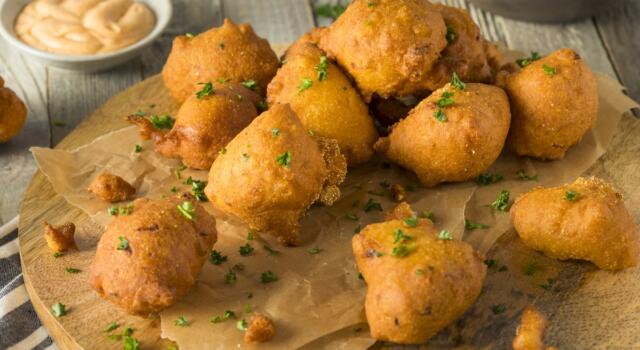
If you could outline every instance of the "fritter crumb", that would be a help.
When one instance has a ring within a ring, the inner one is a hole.
[[[407,202],[402,202],[397,205],[394,209],[385,213],[384,216],[385,221],[400,220],[412,217],[416,217],[416,213]]]
[[[398,184],[395,184],[390,187],[392,199],[397,202],[404,202],[407,198],[407,196],[406,191],[402,185]]]
[[[57,227],[52,226],[52,225],[45,221],[44,224],[44,234],[47,244],[52,251],[57,252],[63,252],[69,249],[77,247],[74,240],[75,229],[75,225],[71,222],[64,223],[64,224]]]
[[[549,323],[548,319],[533,306],[528,306],[523,312],[520,325],[518,326],[515,337],[512,344],[514,350],[545,350],[544,341],[545,332]],[[546,350],[552,350],[557,349],[554,347],[546,347]]]
[[[260,343],[265,342],[271,340],[275,336],[276,332],[275,326],[273,322],[270,318],[263,314],[255,313],[251,316],[244,338],[245,343],[253,343],[257,342]]]

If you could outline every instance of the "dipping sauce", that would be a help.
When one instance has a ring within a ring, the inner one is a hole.
[[[88,55],[112,52],[131,45],[141,40],[149,34],[154,28],[156,19],[152,11],[146,6],[133,0],[35,0],[30,3],[21,11],[16,20],[15,28],[18,38],[32,47],[48,52],[71,55]]]

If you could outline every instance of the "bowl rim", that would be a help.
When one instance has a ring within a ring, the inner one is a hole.
[[[30,46],[19,39],[15,34],[13,26],[17,16],[22,10],[18,11],[16,15],[10,23],[5,23],[0,17],[0,35],[11,45],[17,48],[21,51],[27,54],[44,60],[69,63],[86,63],[102,61],[106,61],[124,56],[135,52],[145,47],[157,39],[164,31],[168,26],[172,18],[173,12],[173,5],[171,0],[151,0],[142,2],[153,11],[156,20],[156,24],[150,33],[142,39],[130,45],[113,52],[91,55],[70,55],[60,54],[44,51]],[[7,5],[11,2],[16,0],[0,0],[0,12],[1,14]],[[165,6],[167,11],[163,16],[159,16],[158,7]]]

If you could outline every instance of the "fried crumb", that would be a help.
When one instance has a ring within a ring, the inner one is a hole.
[[[256,342],[260,343],[265,342],[271,340],[275,336],[276,330],[272,320],[265,315],[259,313],[255,313],[251,316],[244,338],[245,343],[252,343]]]
[[[44,234],[47,244],[52,251],[57,252],[63,252],[71,248],[75,248],[76,247],[74,239],[75,229],[75,225],[71,222],[64,223],[62,226],[55,227],[44,221]]]
[[[402,185],[398,184],[393,184],[390,189],[391,195],[393,200],[397,202],[404,202],[407,198],[406,190],[405,189]]]
[[[106,172],[103,172],[93,180],[87,190],[104,200],[110,202],[115,202],[124,201],[130,199],[137,190],[126,181],[120,177]]]
[[[520,325],[518,326],[515,337],[512,344],[514,350],[555,350],[555,347],[549,347],[545,348],[544,341],[545,332],[549,322],[545,316],[532,306],[528,306],[523,312]]]
[[[401,202],[401,203],[397,205],[394,209],[385,213],[384,216],[385,221],[398,220],[417,216],[409,204],[405,202]]]

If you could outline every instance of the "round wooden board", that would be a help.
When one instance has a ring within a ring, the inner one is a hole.
[[[34,176],[27,190],[20,210],[19,233],[19,246],[25,285],[38,315],[54,340],[61,349],[122,349],[122,342],[110,340],[104,330],[110,322],[118,322],[121,326],[114,334],[121,332],[126,325],[135,328],[134,337],[140,341],[144,349],[166,349],[170,342],[160,339],[160,321],[157,317],[148,319],[127,315],[97,295],[88,285],[88,271],[101,230],[81,210],[70,205],[56,193],[44,175],[38,171]],[[151,110],[155,113],[168,113],[174,115],[177,109],[163,85],[161,77],[157,75],[130,88],[112,98],[85,120],[55,148],[69,150],[86,144],[103,134],[128,126],[123,117],[139,110]],[[45,220],[55,225],[70,221],[76,223],[76,241],[80,250],[69,252],[60,258],[54,258],[43,237],[43,224]],[[69,313],[65,316],[57,319],[50,314],[50,306],[57,302],[67,305]],[[70,274],[64,270],[69,267],[81,269],[79,274]]]

